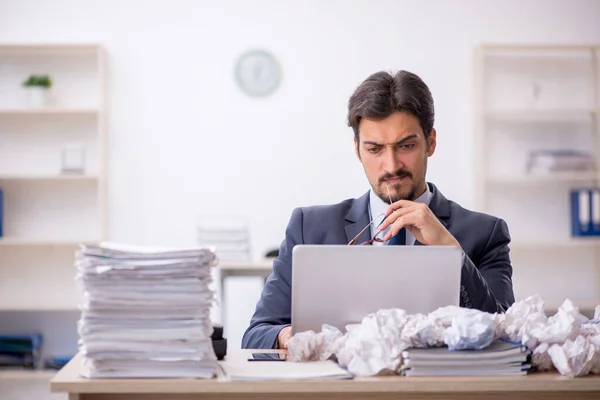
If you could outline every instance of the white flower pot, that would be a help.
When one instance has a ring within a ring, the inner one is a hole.
[[[48,90],[42,87],[26,87],[27,94],[27,98],[28,106],[32,108],[44,108],[47,104],[47,94]]]

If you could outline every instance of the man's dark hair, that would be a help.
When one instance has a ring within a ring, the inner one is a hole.
[[[359,141],[359,125],[362,118],[383,119],[398,111],[407,112],[415,116],[419,121],[427,141],[433,128],[434,122],[434,100],[428,87],[416,74],[402,70],[393,75],[390,73],[382,71],[376,73],[367,78],[355,91],[349,100],[348,111],[348,126],[353,128],[356,140]]]

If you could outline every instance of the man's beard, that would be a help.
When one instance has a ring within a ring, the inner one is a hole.
[[[386,174],[379,178],[379,184],[375,192],[378,197],[387,204],[390,204],[400,200],[408,200],[413,201],[417,198],[417,193],[424,179],[418,182],[414,181],[412,173],[405,170],[399,170],[392,174]],[[412,180],[412,184],[408,193],[404,194],[400,193],[401,183],[390,184],[385,181],[397,178],[405,178],[406,176]],[[389,193],[385,185],[389,185]],[[383,184],[383,191],[379,190],[382,186]]]

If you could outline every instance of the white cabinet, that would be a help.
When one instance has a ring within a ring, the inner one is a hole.
[[[77,327],[79,296],[75,279],[74,255],[80,243],[106,240],[108,223],[106,194],[107,180],[107,138],[105,117],[106,55],[102,47],[95,45],[0,45],[0,188],[4,196],[3,235],[0,239],[0,332],[9,334],[39,332],[43,334],[44,356],[69,356],[77,351]],[[42,392],[50,396],[47,382],[52,372],[24,372],[0,375],[0,387],[17,394],[19,385],[31,388],[28,398],[40,398]],[[41,90],[43,99],[33,99],[23,85],[30,75],[48,75],[53,84],[49,90]]]
[[[478,47],[476,55],[476,76],[475,95],[476,129],[475,164],[477,209],[506,219],[512,236],[511,253],[514,270],[514,286],[517,300],[538,292],[546,301],[549,309],[554,309],[567,297],[581,308],[590,310],[600,302],[600,238],[578,238],[571,235],[570,191],[577,187],[598,187],[598,149],[599,85],[600,75],[598,65],[600,47],[586,46],[495,46]],[[532,151],[553,151],[566,149],[589,154],[594,164],[590,170],[542,172],[527,169]]]

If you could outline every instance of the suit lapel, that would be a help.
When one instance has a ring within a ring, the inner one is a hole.
[[[432,197],[429,206],[430,209],[433,213],[438,219],[445,228],[448,229],[449,221],[450,217],[449,206],[448,201],[442,193],[438,190],[434,184],[428,183],[430,189],[432,193]],[[414,245],[424,245],[416,240],[415,241]]]
[[[345,228],[346,238],[349,243],[359,232],[369,224],[370,220],[368,208],[369,192],[368,192],[359,198],[354,200],[345,218],[346,223]],[[370,240],[371,236],[371,232],[368,227],[360,236],[356,241],[356,243],[361,243]]]

